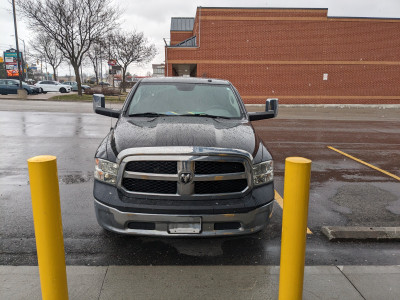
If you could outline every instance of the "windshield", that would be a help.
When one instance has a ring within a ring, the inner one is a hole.
[[[213,116],[229,118],[241,118],[241,113],[237,98],[229,85],[194,84],[192,83],[141,83],[135,92],[128,108],[128,115],[143,115],[150,113],[165,115],[176,115]]]

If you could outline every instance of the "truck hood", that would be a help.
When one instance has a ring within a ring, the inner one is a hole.
[[[259,151],[264,152],[260,147],[264,148],[250,123],[242,120],[234,120],[216,119],[204,117],[167,116],[169,117],[142,118],[120,118],[116,125],[110,141],[115,157],[120,152],[128,148],[143,147],[184,146],[195,146],[229,148],[239,149],[247,151],[255,157]]]

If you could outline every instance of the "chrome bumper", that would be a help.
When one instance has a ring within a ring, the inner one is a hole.
[[[108,230],[122,234],[135,235],[160,236],[169,236],[173,237],[186,236],[195,237],[241,235],[253,233],[261,230],[267,225],[272,213],[273,201],[265,205],[255,209],[247,213],[229,214],[195,215],[179,215],[157,214],[148,214],[127,212],[123,212],[109,206],[103,204],[95,200],[94,203],[97,220],[102,227]],[[188,223],[197,222],[200,220],[201,227],[199,233],[171,233],[170,224],[179,223]],[[132,229],[128,227],[131,222],[137,222],[154,223],[154,229]],[[236,229],[215,229],[215,224],[228,223],[236,222],[240,223],[240,227]]]

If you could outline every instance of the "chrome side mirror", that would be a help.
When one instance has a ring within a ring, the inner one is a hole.
[[[105,106],[105,96],[102,94],[93,94],[93,109],[95,112],[96,108],[100,107],[104,108]]]
[[[273,112],[274,117],[276,117],[278,114],[278,98],[268,98],[266,101],[266,106],[265,111],[268,112]]]

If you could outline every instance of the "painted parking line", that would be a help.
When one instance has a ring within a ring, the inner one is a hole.
[[[363,161],[355,157],[348,154],[333,147],[329,146],[326,147],[334,151],[352,159],[373,169],[374,169],[389,176],[400,181],[400,177],[395,175],[391,173],[381,169],[373,165]]]
[[[283,199],[277,191],[275,189],[275,199],[279,206],[283,209]],[[312,232],[307,226],[307,234],[312,234]]]

